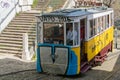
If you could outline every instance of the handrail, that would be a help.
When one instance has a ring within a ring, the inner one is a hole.
[[[19,2],[18,1],[15,5],[8,13],[2,20],[1,18],[0,25],[4,22],[11,12],[15,9],[18,4],[19,6]]]

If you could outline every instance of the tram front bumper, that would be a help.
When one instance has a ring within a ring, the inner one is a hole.
[[[77,58],[74,54],[74,52],[71,52],[71,51],[70,47],[61,46],[45,45],[41,45],[38,47],[37,54],[37,71],[40,72],[44,72],[56,74],[69,75],[76,75],[77,73]]]

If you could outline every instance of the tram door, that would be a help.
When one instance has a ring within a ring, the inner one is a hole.
[[[81,56],[81,61],[82,63],[86,61],[87,61],[87,55],[85,53],[85,43],[84,45],[85,39],[85,30],[87,23],[86,18],[84,18],[80,20],[80,40],[81,52],[80,50]]]

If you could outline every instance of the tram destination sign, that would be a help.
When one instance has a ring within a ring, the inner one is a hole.
[[[59,16],[39,16],[38,19],[39,22],[70,22],[72,20],[68,18],[69,17]]]

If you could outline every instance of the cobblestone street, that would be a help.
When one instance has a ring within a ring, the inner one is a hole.
[[[83,74],[80,74],[76,76],[63,76],[50,74],[44,73],[37,73],[36,69],[36,65],[35,62],[27,62],[14,58],[9,57],[11,58],[9,58],[5,57],[0,59],[0,80],[119,80],[120,78],[119,76],[120,72],[120,59],[118,53],[119,55],[119,51],[118,50],[116,51],[114,50],[115,54],[111,53],[112,55],[113,56],[114,54],[114,57],[107,57],[109,58],[101,65],[103,66],[98,66],[93,68],[87,72]]]

